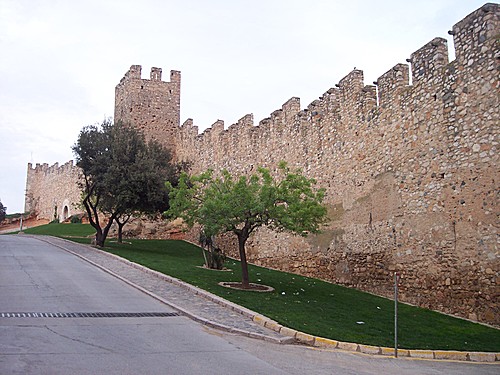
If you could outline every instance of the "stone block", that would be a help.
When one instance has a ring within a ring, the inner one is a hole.
[[[320,337],[316,337],[315,339],[314,346],[325,348],[330,348],[332,349],[337,348],[338,342],[338,341]]]
[[[287,327],[281,327],[279,333],[285,336],[287,336],[295,338],[297,333],[299,333],[295,330],[291,329]]]
[[[409,356],[413,358],[419,358],[430,359],[434,359],[434,352],[431,350],[410,350],[409,352]]]
[[[280,330],[282,327],[283,326],[276,322],[271,320],[267,320],[265,323],[265,327],[272,330],[276,332],[280,332]]]
[[[495,362],[497,357],[498,353],[480,352],[468,352],[470,361],[475,362]]]
[[[466,361],[467,359],[467,352],[453,351],[434,351],[435,359],[448,360],[455,360]]]
[[[359,347],[359,351],[363,353],[368,354],[376,355],[381,354],[381,348],[377,346],[364,345],[360,344]]]
[[[356,343],[343,342],[339,341],[337,347],[337,349],[340,349],[348,351],[359,351],[359,345]]]
[[[311,335],[301,332],[297,332],[296,337],[296,339],[300,342],[310,345],[313,345],[315,340],[315,337]]]

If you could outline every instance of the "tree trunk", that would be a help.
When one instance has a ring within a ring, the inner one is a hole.
[[[121,222],[117,220],[116,223],[117,221],[118,227],[118,243],[122,243],[122,236],[123,228],[125,224],[126,223],[121,223]]]
[[[84,206],[86,210],[89,221],[92,227],[96,230],[95,239],[95,245],[102,247],[104,246],[104,242],[105,238],[103,235],[102,229],[100,226],[99,219],[96,207],[91,203],[89,194],[83,201]]]
[[[115,216],[113,215],[112,214],[110,218],[109,218],[107,223],[103,230],[102,239],[102,245],[100,245],[98,246],[104,247],[104,243],[106,239],[113,222],[115,220]]]
[[[238,239],[239,250],[242,272],[242,287],[244,288],[248,288],[250,287],[249,282],[248,265],[246,257],[245,246],[246,240],[248,239],[248,235],[244,233],[239,233],[238,235],[237,233]]]
[[[105,238],[103,235],[103,233],[100,227],[98,227],[96,228],[95,245],[99,247],[103,247],[104,245]]]
[[[122,221],[120,221],[121,216],[116,217],[115,220],[118,226],[118,243],[122,243],[122,238],[123,228],[128,222],[131,216],[132,215],[125,215],[126,218]]]

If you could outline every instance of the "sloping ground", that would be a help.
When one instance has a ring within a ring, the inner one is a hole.
[[[20,230],[20,221],[17,219],[13,221],[8,223],[3,224],[0,224],[0,233],[5,233],[14,232]],[[23,220],[23,229],[25,229],[35,227],[42,225],[48,224],[50,220],[44,219],[40,219],[38,220],[34,218],[30,218]]]

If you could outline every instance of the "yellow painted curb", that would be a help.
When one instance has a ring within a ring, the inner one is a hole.
[[[255,315],[252,320],[259,325],[263,326],[264,327],[266,322],[268,319],[264,317],[259,315]]]
[[[409,350],[409,356],[413,358],[417,358],[434,359],[434,352],[431,350]]]
[[[359,344],[359,351],[363,353],[368,354],[377,355],[381,353],[381,348],[376,346],[365,345]]]
[[[297,333],[295,338],[299,341],[306,344],[313,345],[315,340],[315,337],[311,335],[303,333],[304,332],[297,332]]]
[[[382,347],[381,348],[381,354],[387,356],[394,356],[395,352],[394,348]],[[398,356],[400,355],[400,351],[398,348]]]
[[[471,352],[467,353],[469,354],[470,361],[477,362],[495,362],[496,358],[496,353],[476,352]]]
[[[434,351],[435,359],[456,360],[465,361],[469,360],[467,358],[468,353],[467,352],[453,351]]]
[[[315,346],[323,348],[337,348],[338,342],[339,341],[324,338],[320,337],[315,337]]]
[[[381,353],[379,354],[386,356],[394,356],[395,354],[394,348],[382,347],[381,348]],[[409,350],[405,349],[398,349],[398,357],[409,357]]]
[[[295,338],[298,332],[298,331],[291,329],[287,327],[281,327],[279,333],[283,335]]]
[[[265,321],[265,327],[272,330],[276,332],[280,332],[280,330],[282,326],[278,323],[274,321],[270,320],[266,320],[268,321]]]
[[[358,344],[354,343],[344,342],[339,341],[338,344],[337,348],[340,349],[349,351],[353,351],[357,352],[358,350]]]

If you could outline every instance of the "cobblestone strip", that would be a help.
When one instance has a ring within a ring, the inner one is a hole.
[[[32,236],[35,238],[51,244],[76,255],[146,293],[197,321],[211,327],[269,341],[281,343],[288,343],[296,341],[292,338],[278,333],[253,320],[258,314],[247,309],[241,307],[214,295],[176,279],[159,273],[109,253],[91,247],[55,237],[45,237]]]

